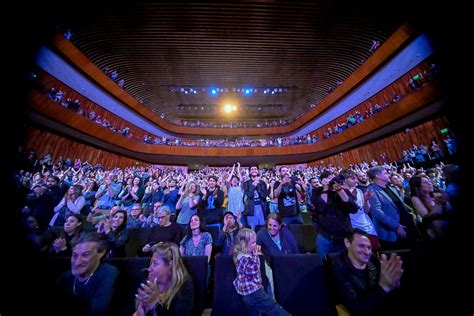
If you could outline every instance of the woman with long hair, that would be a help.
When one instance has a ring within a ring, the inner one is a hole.
[[[409,181],[411,192],[411,201],[415,210],[417,215],[423,217],[431,213],[438,213],[442,214],[448,210],[450,206],[447,200],[447,194],[443,192],[444,193],[434,193],[434,189],[432,181],[428,177],[424,176],[413,176]]]
[[[151,315],[192,315],[194,307],[194,298],[193,283],[182,261],[177,245],[170,242],[161,242],[152,246],[153,255],[148,270],[149,274],[146,282],[143,282],[136,295],[137,308],[134,316]]]
[[[194,181],[188,182],[184,189],[185,183],[184,181],[179,191],[180,197],[176,205],[176,209],[181,209],[177,218],[177,223],[184,227],[188,225],[190,218],[197,213],[197,210],[201,197],[199,194],[198,185]]]
[[[71,244],[73,240],[78,238],[81,234],[83,230],[83,222],[81,216],[76,214],[72,214],[68,216],[64,224],[64,230],[60,233],[59,237],[54,240],[51,247],[50,252],[51,253],[58,256],[71,256]]]
[[[107,257],[123,257],[126,255],[125,250],[125,245],[128,241],[129,237],[128,231],[126,227],[127,223],[127,211],[123,210],[118,210],[113,216],[111,221],[110,226],[104,225],[103,233],[104,233],[108,241],[110,246],[110,250]]]
[[[204,219],[199,215],[195,214],[190,218],[186,235],[183,239],[180,244],[180,249],[181,255],[194,256],[208,256],[208,263],[211,257],[213,240],[211,234],[207,232]]]
[[[50,222],[49,226],[63,226],[68,216],[72,214],[80,214],[82,209],[86,202],[84,197],[82,193],[82,186],[78,185],[71,185],[60,202],[54,209],[55,213]]]

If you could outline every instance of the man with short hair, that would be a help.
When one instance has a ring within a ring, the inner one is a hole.
[[[388,186],[390,179],[388,174],[384,167],[377,166],[370,168],[367,174],[371,179],[373,183],[368,189],[374,192],[373,196],[369,199],[370,211],[375,228],[381,244],[382,250],[386,250],[412,248],[416,245],[418,234],[415,224],[415,216],[410,212],[409,208],[403,201],[395,191]]]
[[[152,230],[148,236],[146,244],[142,247],[140,255],[152,255],[152,246],[159,242],[172,242],[179,246],[180,242],[184,236],[184,232],[182,228],[179,224],[170,221],[170,210],[168,206],[164,205],[157,208],[158,225],[153,226]]]
[[[106,315],[110,312],[110,308],[119,272],[114,266],[104,263],[100,263],[107,251],[107,242],[100,234],[93,232],[83,234],[72,243],[71,270],[64,273],[59,277],[57,285],[59,298],[55,298],[55,301],[63,304],[67,310],[61,311],[65,314],[90,315]]]
[[[268,192],[266,183],[260,178],[259,173],[258,166],[250,166],[250,179],[244,182],[243,188],[244,192],[244,213],[247,217],[247,221],[250,227],[254,230],[257,225],[264,225],[266,216],[268,216],[269,212],[269,208],[267,200]]]
[[[329,286],[332,292],[336,304],[343,304],[352,315],[383,315],[389,312],[389,306],[388,293],[400,286],[400,280],[403,273],[402,264],[400,257],[393,253],[388,259],[384,253],[381,256],[380,262],[376,257],[372,256],[372,250],[370,241],[366,232],[355,227],[344,240],[346,250],[340,253],[327,255],[325,263],[326,269],[328,274]]]
[[[277,181],[274,185],[276,189],[274,191],[274,195],[278,200],[278,206],[279,214],[285,224],[303,224],[303,220],[300,214],[300,208],[297,195],[297,191],[296,182],[298,181],[300,185],[300,190],[303,190],[303,183],[300,178],[296,179],[297,178],[291,176],[290,172],[288,167],[283,166],[280,168],[281,182]]]

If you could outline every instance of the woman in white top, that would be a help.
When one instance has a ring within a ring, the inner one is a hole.
[[[82,187],[79,185],[71,185],[62,200],[60,202],[54,209],[55,214],[53,216],[49,224],[51,226],[63,226],[66,220],[69,215],[74,214],[80,214],[81,211],[85,204],[85,199],[82,193]]]

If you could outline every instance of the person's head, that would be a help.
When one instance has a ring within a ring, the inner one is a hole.
[[[123,210],[118,210],[112,218],[112,220],[111,227],[113,231],[117,230],[125,228],[125,227],[127,223],[127,211]]]
[[[112,217],[120,210],[120,206],[116,205],[112,207],[109,212],[109,215]]]
[[[258,166],[250,166],[249,173],[251,177],[257,177],[259,175]]]
[[[344,178],[344,184],[349,188],[353,188],[357,186],[357,177],[354,171],[350,170],[351,169],[347,169],[342,171],[341,170],[340,176],[341,174]]]
[[[223,221],[224,225],[231,229],[237,226],[236,220],[234,214],[231,212],[229,211],[224,214]]]
[[[377,166],[375,167],[371,167],[367,172],[368,177],[375,183],[381,187],[385,187],[390,181],[390,180],[389,176],[385,168],[381,166]]]
[[[159,206],[157,217],[159,222],[159,226],[164,227],[168,226],[168,225],[170,222],[170,209],[168,206],[164,205],[160,207]]]
[[[48,188],[52,189],[53,188],[57,187],[59,185],[60,181],[60,180],[57,176],[53,176],[48,178],[46,183],[47,183]]]
[[[280,174],[282,178],[286,176],[290,176],[289,168],[285,166],[284,166],[280,168]]]
[[[195,214],[191,216],[188,226],[188,232],[197,231],[198,233],[201,232],[206,231],[205,220],[200,215],[196,214]]]
[[[131,211],[131,215],[136,218],[137,217],[141,214],[142,210],[142,209],[141,205],[137,203],[133,205]]]
[[[81,231],[82,231],[83,225],[82,227],[83,222],[81,217],[80,216],[75,214],[71,214],[71,215],[67,217],[63,227],[64,227],[64,232],[70,235],[75,234]]]
[[[310,179],[310,184],[313,189],[318,188],[320,185],[319,179],[314,177]]]
[[[168,186],[172,188],[176,187],[177,183],[176,179],[170,179],[168,182]]]
[[[271,213],[267,216],[266,225],[269,234],[273,237],[276,237],[279,233],[281,229],[283,223],[281,217],[276,213]]]
[[[158,201],[154,203],[153,208],[154,213],[157,213],[159,209],[163,204],[163,202],[159,201]]]
[[[400,174],[396,173],[393,173],[390,177],[390,179],[391,183],[397,187],[402,188],[403,186],[404,179],[403,178]]]
[[[231,178],[231,182],[230,180],[232,186],[237,186],[239,182],[239,177],[235,175],[234,174]]]
[[[171,303],[171,302],[183,284],[189,277],[189,275],[180,256],[179,249],[176,244],[169,242],[161,242],[156,244],[152,248],[153,256],[152,256],[148,270],[148,278],[151,282],[155,282],[158,284],[169,284],[169,288],[162,293],[161,302],[168,309]]]
[[[424,196],[428,195],[432,195],[433,191],[433,185],[431,181],[428,177],[424,176],[413,176],[409,181],[410,188],[411,192],[411,196],[421,197]]]
[[[355,268],[360,269],[364,269],[370,258],[372,254],[372,249],[370,241],[368,234],[364,231],[358,228],[354,228],[349,232],[347,236],[344,240],[344,243],[347,249],[349,258]]]
[[[100,263],[101,258],[104,256],[107,250],[107,242],[101,235],[95,232],[81,234],[78,238],[71,241],[72,252],[71,261],[71,270],[72,274],[81,280],[86,278],[96,271]]]
[[[356,173],[357,179],[359,183],[364,185],[367,184],[368,180],[368,177],[366,173],[362,171]]]
[[[185,188],[186,195],[190,193],[197,194],[197,190],[198,190],[197,184],[193,181],[189,182],[186,186],[186,190]]]
[[[37,219],[35,217],[30,215],[30,216],[27,217],[24,222],[25,226],[30,230],[34,230],[40,227],[39,226]]]
[[[218,180],[218,178],[214,176],[209,176],[208,179],[208,187],[211,189],[215,188]]]
[[[71,185],[68,190],[68,195],[76,198],[82,195],[82,186],[75,184],[76,185]]]
[[[136,186],[141,186],[141,178],[137,177],[134,177],[133,180],[133,185]]]
[[[237,261],[237,256],[240,254],[252,254],[252,253],[256,247],[256,235],[254,231],[250,229],[246,228],[242,228],[239,232],[236,239],[233,252],[234,263],[238,262]]]
[[[335,177],[335,175],[332,171],[326,170],[327,171],[323,171],[320,175],[320,180],[322,185],[324,186],[324,185],[328,186],[330,181]]]

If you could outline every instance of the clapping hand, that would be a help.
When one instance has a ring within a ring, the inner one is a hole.
[[[261,245],[256,245],[253,251],[253,254],[257,256],[262,255],[261,249]]]
[[[389,259],[386,258],[388,257],[384,254],[381,255],[380,264],[380,268],[381,270],[380,275],[380,279],[379,284],[387,293],[396,288],[400,286],[400,280],[404,270],[402,268],[402,261],[400,257],[396,253],[392,253]]]
[[[159,292],[158,287],[156,283],[156,277],[153,281],[149,280],[141,284],[136,295],[135,296],[138,302],[137,315],[145,315],[145,313],[153,309],[156,304],[160,303],[159,296]]]

